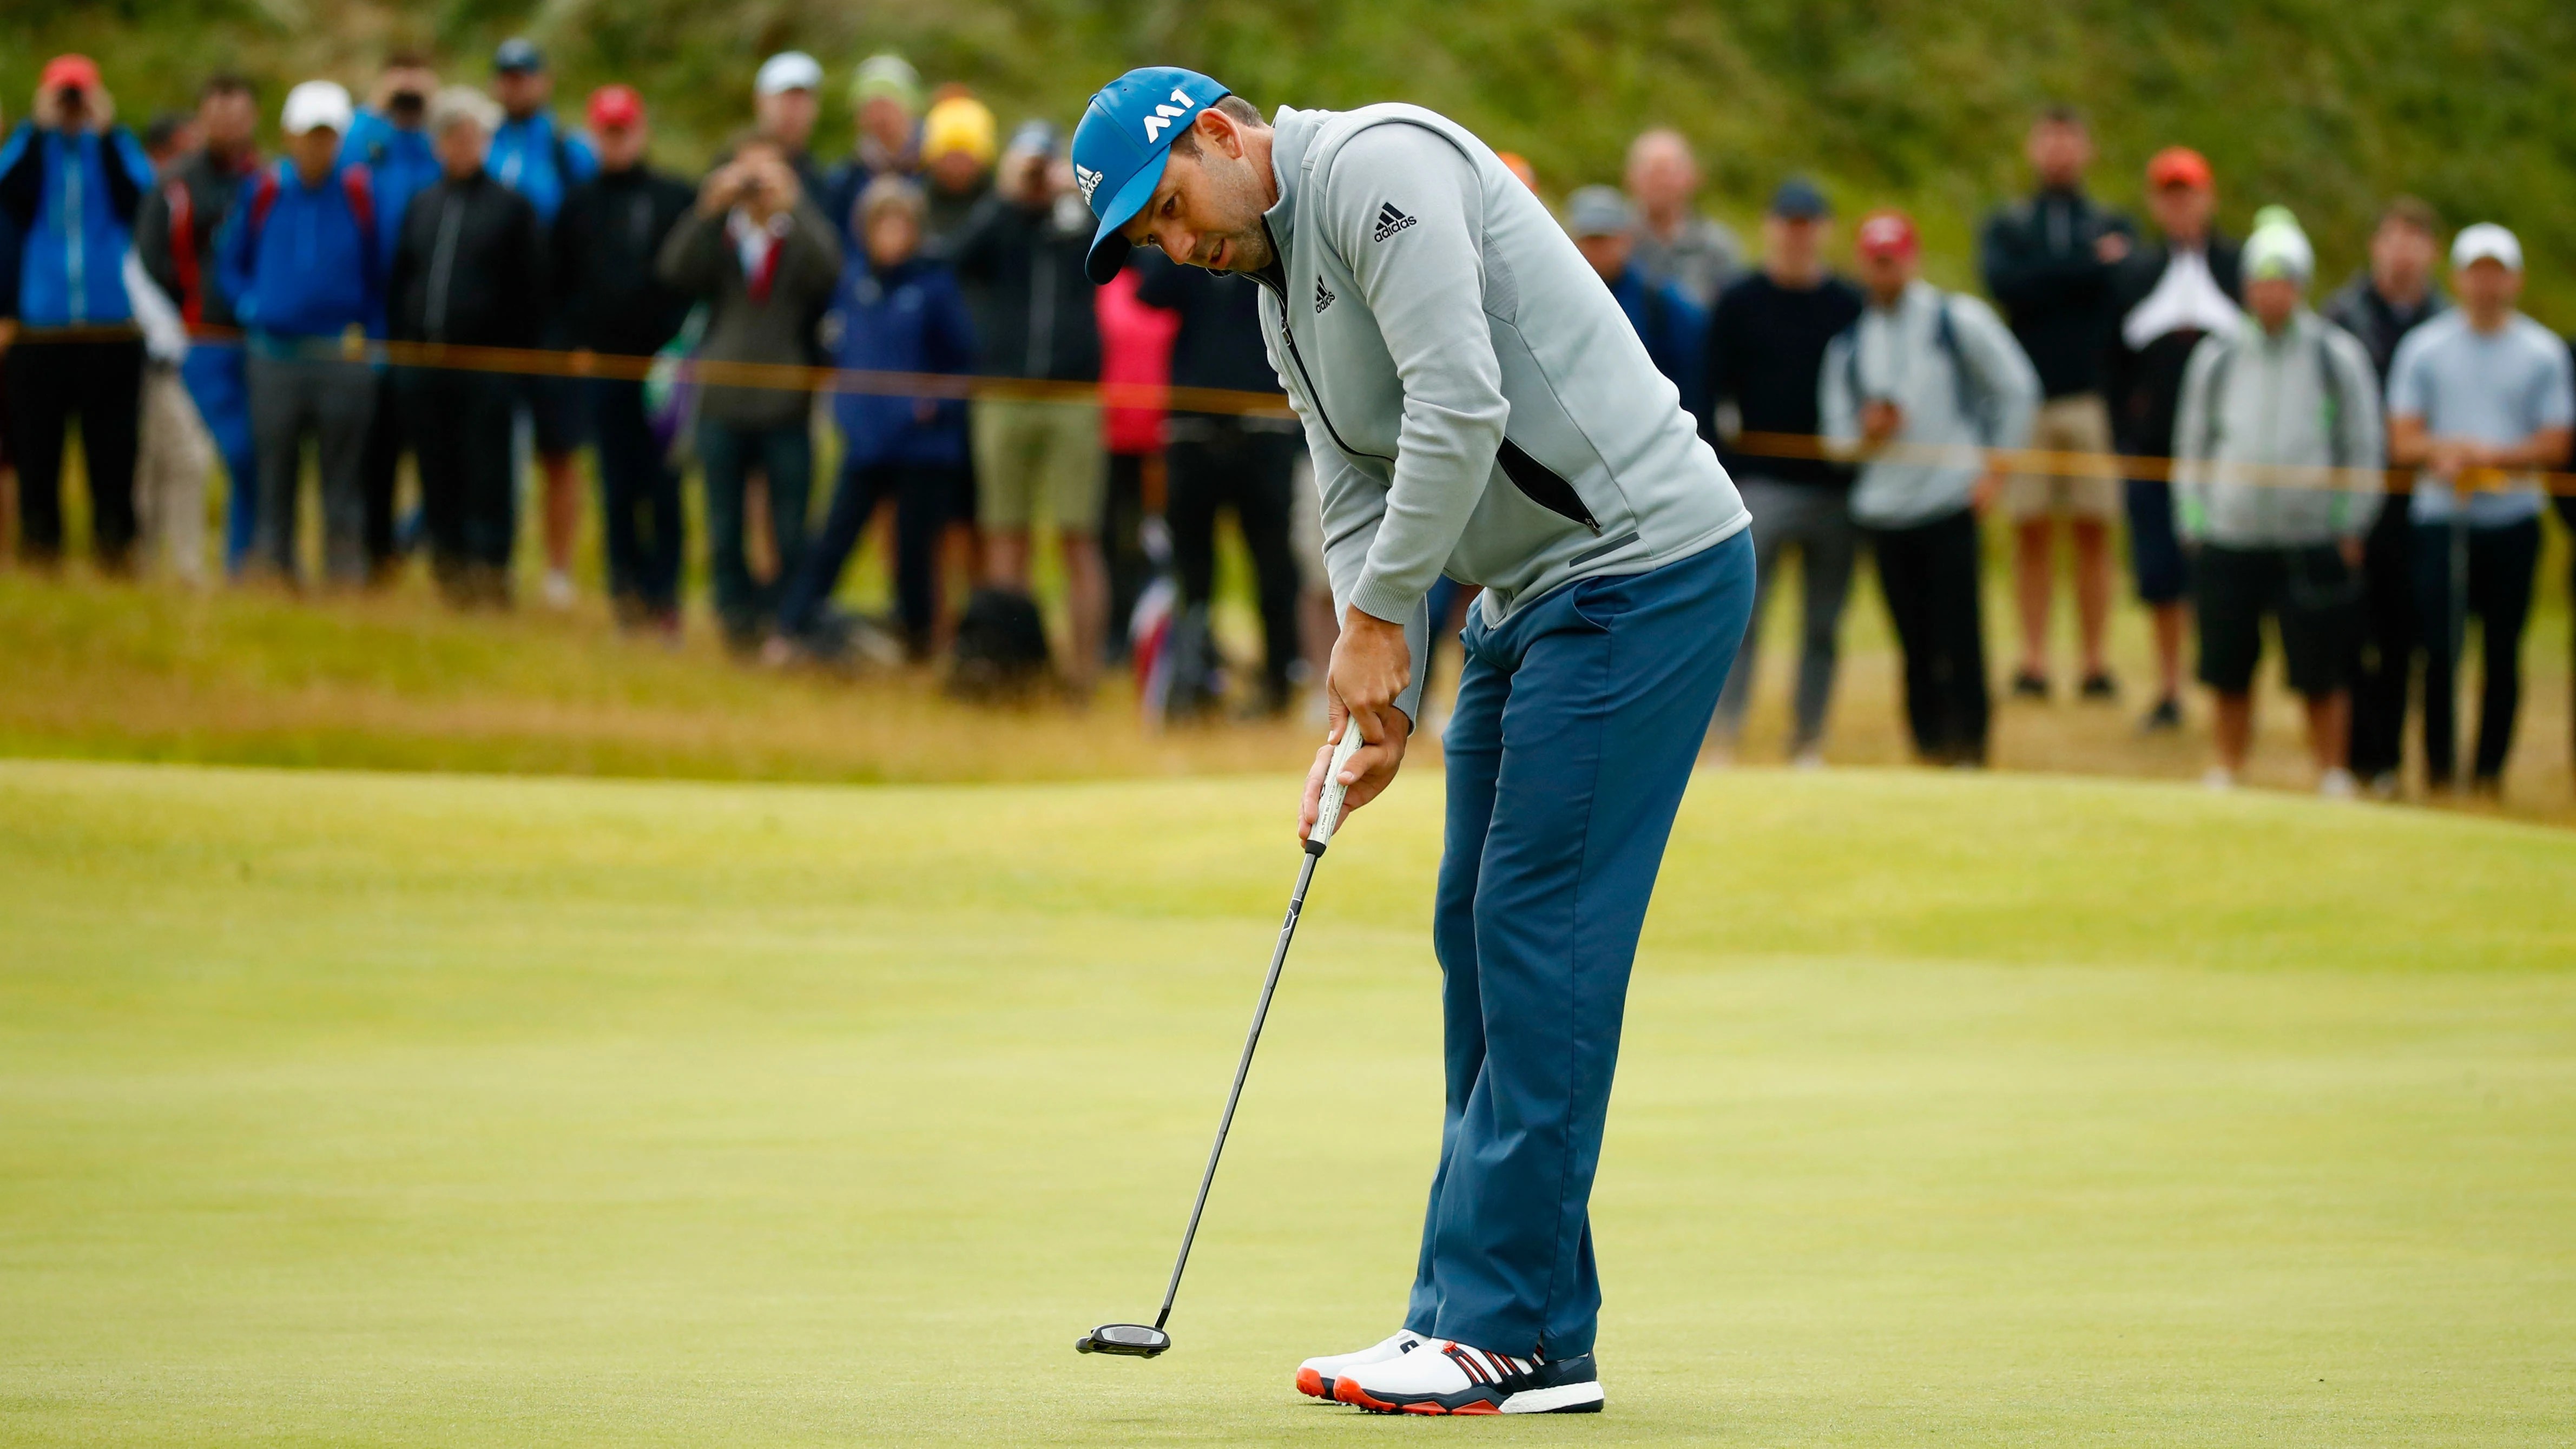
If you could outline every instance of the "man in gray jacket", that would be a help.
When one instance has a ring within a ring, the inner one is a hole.
[[[1860,320],[1828,345],[1820,375],[1819,415],[1826,440],[1867,457],[1850,500],[1853,517],[1867,532],[1904,662],[1904,705],[1918,757],[1930,764],[1972,766],[1986,763],[1990,707],[1983,642],[1978,514],[2002,491],[2003,475],[1979,451],[2025,447],[2040,403],[2040,378],[2012,333],[1990,307],[1973,297],[1946,292],[1920,279],[1918,233],[1905,213],[1888,209],[1863,219],[1854,246],[1869,303]]]
[[[1754,568],[1742,501],[1617,305],[1544,207],[1473,134],[1430,111],[1394,104],[1341,113],[1280,109],[1272,121],[1204,75],[1156,67],[1129,73],[1097,93],[1075,137],[1076,184],[1100,219],[1090,273],[1105,280],[1133,244],[1261,280],[1263,334],[1316,459],[1328,570],[1342,624],[1327,676],[1331,734],[1356,727],[1366,742],[1342,774],[1355,808],[1390,784],[1420,712],[1429,587],[1440,574],[1484,589],[1462,637],[1467,660],[1446,736],[1447,840],[1435,899],[1434,946],[1443,968],[1449,1100],[1415,1281],[1402,1329],[1371,1349],[1302,1364],[1299,1387],[1377,1411],[1589,1412],[1603,1401],[1591,1356],[1600,1297],[1587,1218],[1633,953],[1671,822],[1749,614]],[[1330,749],[1310,769],[1300,820],[1311,825]]]
[[[2243,769],[2252,736],[2251,680],[2259,658],[2264,614],[2276,620],[2291,686],[2306,702],[2309,743],[2323,794],[2348,798],[2355,790],[2347,765],[2349,682],[2359,617],[2362,548],[2380,507],[2383,439],[2376,373],[2361,342],[2305,307],[2304,293],[2313,271],[2312,247],[2294,224],[2276,223],[2257,230],[2242,252],[2248,315],[2237,327],[2203,338],[2187,361],[2174,438],[2176,531],[2196,552],[2193,574],[2200,647],[2199,678],[2217,693],[2212,786],[2230,786]]]

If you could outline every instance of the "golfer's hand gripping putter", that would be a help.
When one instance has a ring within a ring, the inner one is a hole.
[[[1318,817],[1305,842],[1305,849],[1310,856],[1319,856],[1324,853],[1343,813],[1347,787],[1339,777],[1362,743],[1356,720],[1346,720],[1343,736],[1333,751],[1319,802]]]
[[[1171,1348],[1171,1336],[1165,1331],[1219,1160],[1314,872],[1342,815],[1347,790],[1338,778],[1362,742],[1356,723],[1347,723],[1330,759],[1316,821],[1305,842],[1305,855],[1262,989],[1161,1308],[1153,1324],[1114,1323],[1100,1326],[1076,1340],[1077,1352],[1149,1358],[1157,1356]]]

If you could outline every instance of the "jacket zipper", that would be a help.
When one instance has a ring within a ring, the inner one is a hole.
[[[1497,459],[1514,485],[1534,503],[1588,529],[1597,538],[1604,529],[1569,482],[1505,437],[1500,444]],[[1281,312],[1280,333],[1306,391],[1307,400],[1337,446],[1346,453],[1380,459],[1393,467],[1395,458],[1354,448],[1343,439],[1329,417],[1295,340],[1284,288],[1257,274],[1255,278],[1270,288],[1279,302]],[[1571,512],[1565,504],[1550,502],[1540,494],[1560,490],[1571,504]],[[1526,479],[1523,473],[1535,469],[1541,480]],[[1279,254],[1273,237],[1274,256]]]
[[[65,207],[67,215],[69,245],[67,249],[68,320],[76,325],[86,322],[86,276],[84,199],[81,184],[81,174],[85,160],[79,138],[73,138],[63,147],[69,164],[65,166]]]
[[[428,295],[425,299],[424,331],[429,341],[442,342],[446,340],[447,312],[455,252],[462,221],[465,199],[461,193],[451,193],[443,202],[437,243],[434,252]]]

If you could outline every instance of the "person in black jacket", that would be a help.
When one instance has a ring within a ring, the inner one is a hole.
[[[678,334],[690,300],[660,280],[655,262],[668,235],[694,203],[694,188],[647,165],[648,123],[642,99],[628,86],[611,84],[592,93],[588,115],[601,170],[569,191],[554,224],[554,275],[569,341],[577,350],[649,358]],[[597,454],[611,601],[621,625],[676,637],[683,526],[679,475],[651,427],[641,379],[596,376],[586,384],[592,437]]]
[[[1866,304],[1858,287],[1828,271],[1822,249],[1831,229],[1831,207],[1812,183],[1794,178],[1778,187],[1764,220],[1761,268],[1727,286],[1709,315],[1703,392],[1693,407],[1750,509],[1758,571],[1752,619],[1717,707],[1713,730],[1720,744],[1732,750],[1740,733],[1756,670],[1756,643],[1782,551],[1798,550],[1802,585],[1801,648],[1794,696],[1792,756],[1803,765],[1819,764],[1836,668],[1839,623],[1847,598],[1860,535],[1849,514],[1850,468],[1821,458],[1784,455],[1779,449],[1819,433],[1819,374],[1830,340],[1858,321]]]
[[[2103,392],[2102,353],[2111,329],[2113,273],[2135,244],[2128,220],[2097,205],[2083,190],[2083,177],[2095,154],[2082,114],[2062,104],[2042,112],[2030,130],[2025,151],[2038,181],[2036,193],[1991,215],[1981,238],[1980,259],[1984,280],[2042,381],[2043,400],[2028,447],[2046,453],[2104,455],[2113,449],[2113,429]],[[2017,697],[2043,699],[2049,695],[2049,626],[2054,588],[2054,519],[2065,514],[2074,557],[2074,593],[2079,627],[2082,697],[2101,700],[2115,696],[2104,658],[2111,587],[2110,529],[2122,508],[2120,479],[2102,473],[2023,473],[2008,477],[2000,501],[2014,528],[2016,592],[2023,648],[2012,686]]]
[[[429,125],[444,177],[415,196],[405,212],[387,286],[390,334],[395,341],[468,347],[533,347],[547,314],[546,243],[533,205],[486,173],[483,163],[499,108],[477,91],[459,86],[441,90],[431,108]],[[507,605],[516,518],[509,436],[516,381],[511,375],[456,366],[406,367],[400,390],[417,460],[435,573],[451,603]]]
[[[2203,337],[2238,325],[2242,317],[2239,247],[2214,229],[2215,191],[2208,163],[2196,152],[2177,145],[2156,153],[2147,170],[2149,207],[2162,237],[2156,245],[2132,252],[2114,277],[2115,332],[2105,368],[2116,442],[2125,455],[2170,458],[2185,366]],[[2125,488],[2136,588],[2152,617],[2159,695],[2141,724],[2152,733],[2181,726],[2182,651],[2189,583],[2187,561],[2176,532],[2171,487],[2162,479],[2129,479]]]
[[[1033,121],[1020,128],[1004,151],[996,192],[983,201],[952,243],[953,263],[973,302],[980,285],[983,314],[977,317],[984,376],[1055,382],[1097,382],[1101,368],[1095,292],[1083,269],[1095,223],[1074,186],[1053,127]],[[1065,679],[1077,696],[1087,695],[1102,659],[1107,601],[1106,573],[1097,542],[1105,496],[1106,464],[1098,405],[1047,400],[982,399],[972,409],[972,435],[988,585],[1023,593],[1029,586],[1029,530],[1042,498],[1057,530],[1067,582],[1072,637]]]
[[[1290,541],[1292,477],[1303,434],[1295,419],[1174,411],[1166,424],[1167,522],[1192,635],[1202,639],[1215,576],[1215,527],[1219,508],[1232,507],[1254,568],[1264,639],[1261,712],[1275,715],[1287,709],[1291,696],[1290,666],[1300,657],[1296,603],[1301,576]],[[1267,360],[1258,313],[1258,285],[1250,279],[1174,264],[1157,253],[1138,252],[1142,273],[1136,300],[1180,317],[1170,368],[1174,386],[1280,394],[1279,379]],[[1204,699],[1203,689],[1186,699],[1176,678],[1173,700],[1186,707]]]
[[[2410,702],[2414,643],[2412,529],[2407,476],[2392,473],[2389,484],[2397,495],[2381,508],[2365,544],[2357,658],[2354,663],[2349,769],[2382,799],[2399,794],[2403,733]],[[2384,207],[2371,241],[2369,265],[2328,302],[2322,315],[2359,339],[2371,357],[2384,393],[2398,344],[2415,328],[2451,305],[2433,279],[2441,248],[2439,216],[2425,202],[2401,195]]]

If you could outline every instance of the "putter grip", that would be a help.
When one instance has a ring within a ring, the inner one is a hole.
[[[1308,850],[1319,854],[1327,845],[1339,822],[1343,809],[1346,787],[1339,779],[1340,774],[1362,743],[1356,724],[1346,722],[1343,737],[1335,748],[1327,770],[1327,778],[1320,798],[1318,817],[1308,837]]]

